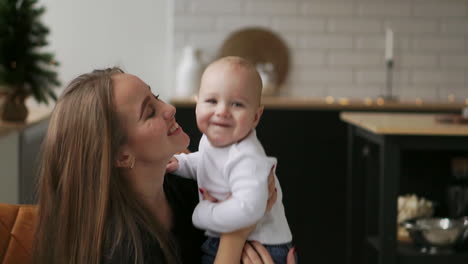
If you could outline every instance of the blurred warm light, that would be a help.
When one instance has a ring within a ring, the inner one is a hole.
[[[377,105],[381,106],[385,104],[385,102],[384,98],[380,97],[379,96],[376,100]]]
[[[448,101],[452,103],[455,102],[455,95],[453,94],[449,94],[448,97]]]
[[[367,96],[364,100],[364,103],[367,105],[372,105],[373,101],[372,98],[368,97]]]
[[[422,105],[423,104],[423,100],[421,98],[417,97],[415,100],[415,103],[418,105]]]
[[[339,99],[339,104],[344,105],[349,105],[349,99],[345,97]]]
[[[468,98],[465,99],[465,104],[468,105]]]
[[[335,101],[334,97],[330,96],[326,96],[328,97],[325,97],[325,102],[328,104],[333,104]]]

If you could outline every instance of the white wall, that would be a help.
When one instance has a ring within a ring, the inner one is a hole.
[[[243,27],[256,26],[268,28],[279,34],[285,41],[289,47],[292,60],[290,75],[282,92],[287,95],[300,96],[347,96],[361,98],[368,96],[376,97],[385,90],[384,37],[385,28],[390,25],[395,30],[395,68],[394,90],[401,98],[410,100],[419,97],[429,100],[447,101],[449,94],[454,93],[458,101],[463,101],[468,94],[468,0],[253,0],[234,1],[230,0],[175,0],[174,16],[175,54],[176,62],[183,46],[189,44],[202,48],[205,54],[211,55],[215,54],[228,34]]]
[[[0,203],[8,203],[17,204],[19,201],[19,153],[18,154],[19,146],[19,132],[12,132],[8,134],[0,136]]]
[[[51,32],[48,38],[50,45],[46,49],[55,53],[57,61],[61,63],[59,73],[64,87],[73,77],[100,67],[120,66],[127,72],[137,75],[150,85],[155,93],[159,93],[163,98],[167,97],[171,87],[172,65],[172,0],[140,0],[136,1],[116,0],[43,0],[38,3],[48,8],[43,16],[43,21],[49,28]]]

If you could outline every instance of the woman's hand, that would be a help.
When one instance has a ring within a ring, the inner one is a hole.
[[[265,247],[260,243],[256,241],[250,241],[245,244],[242,255],[242,264],[275,264],[271,256]],[[287,264],[296,264],[295,257],[295,249],[294,247],[289,250],[287,257]]]
[[[275,166],[273,166],[270,171],[270,173],[268,177],[268,194],[269,194],[267,202],[266,213],[269,212],[275,203],[277,198],[277,189],[275,183],[275,174],[274,172]]]

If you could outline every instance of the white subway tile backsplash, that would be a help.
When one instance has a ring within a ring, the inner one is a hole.
[[[193,15],[212,15],[219,16],[217,15],[236,14],[242,14],[242,3],[237,1],[225,0],[205,0],[201,1],[190,1],[190,13]]]
[[[321,84],[305,85],[298,84],[290,87],[288,86],[281,90],[281,94],[289,96],[302,97],[300,98],[309,97],[322,98],[326,96],[327,96],[326,90],[328,90]],[[286,94],[285,90],[289,92]]]
[[[356,84],[379,84],[383,85],[386,84],[386,74],[387,74],[385,66],[381,66],[376,69],[356,70]],[[393,71],[393,84],[409,84],[409,71]]]
[[[414,10],[414,16],[419,17],[467,17],[467,6],[466,1],[462,0],[458,1],[439,0],[437,1],[419,1],[415,3]]]
[[[468,51],[465,56],[456,55],[441,55],[440,58],[440,63],[442,67],[447,68],[468,68]]]
[[[314,34],[308,35],[299,35],[298,40],[299,48],[322,49],[322,50],[333,49],[351,49],[353,46],[353,40],[351,35],[346,36],[344,35],[336,35]]]
[[[298,37],[296,33],[289,33],[279,32],[275,32],[280,39],[285,42],[285,44],[288,48],[290,52],[291,52],[299,48],[298,39]]]
[[[400,99],[403,100],[411,102],[416,102],[417,99],[420,99],[427,102],[439,100],[439,93],[438,88],[437,86],[429,85],[420,86],[416,85],[410,85],[406,86],[396,87],[395,91]]]
[[[176,16],[176,18],[174,22],[175,31],[185,31],[202,30],[206,31],[207,30],[213,30],[214,26],[215,18],[213,17],[190,16],[189,16],[184,15],[182,16]]]
[[[355,52],[353,51],[343,52],[334,52],[330,53],[329,58],[329,65],[346,66],[374,66],[383,65],[383,55],[379,53],[373,52]]]
[[[405,53],[400,56],[400,60],[397,63],[403,68],[434,68],[436,67],[438,63],[437,56],[433,54],[419,54],[409,53]]]
[[[264,15],[298,15],[298,5],[297,1],[247,1],[245,4],[245,14]]]
[[[403,17],[407,17],[411,15],[411,3],[408,1],[394,1],[378,2],[372,1],[374,2],[360,2],[356,5],[358,5],[358,14],[361,16],[382,16]]]
[[[351,69],[324,69],[324,67],[319,67],[315,68],[309,67],[301,67],[291,72],[291,83],[305,83],[312,82],[329,84],[338,83],[343,83],[347,84],[352,83],[353,79],[353,73]]]
[[[432,20],[428,19],[414,18],[399,18],[397,19],[391,19],[385,20],[385,26],[391,27],[396,35],[403,33],[409,33],[417,35],[424,35],[437,33],[439,29],[439,25],[437,21]]]
[[[438,84],[436,85],[444,84],[451,85],[455,84],[461,85],[465,83],[465,71],[455,70],[451,71],[445,70],[434,70],[428,71],[418,70],[414,70],[412,77],[412,83],[420,85],[423,84]]]
[[[297,50],[294,52],[294,56],[292,59],[292,64],[298,69],[299,69],[303,66],[310,66],[325,65],[326,61],[326,54],[322,51],[317,51],[301,50]]]
[[[468,35],[468,21],[465,17],[465,19],[447,20],[442,21],[441,24],[441,31],[444,33],[453,33],[459,35]]]
[[[385,41],[385,27],[391,27],[394,32],[394,51],[395,67],[393,83],[395,92],[400,98],[413,100],[417,97],[427,100],[446,100],[448,95],[454,91],[461,97],[468,97],[468,0],[279,0],[174,0],[174,55],[178,56],[185,45],[192,45],[202,49],[204,58],[207,63],[215,58],[222,43],[232,32],[248,27],[258,27],[271,30],[284,40],[290,52],[290,73],[281,91],[283,95],[301,96],[370,97],[381,95],[385,92],[385,80],[386,76],[384,59]]]
[[[227,36],[227,32],[223,33],[217,32],[194,32],[192,33],[188,33],[187,36],[187,40],[186,40],[188,44],[193,45],[197,47],[201,47],[207,49],[216,49],[220,48],[222,43]]]
[[[218,30],[227,31],[235,31],[245,27],[261,27],[265,28],[269,27],[270,23],[270,18],[263,16],[259,17],[247,16],[222,16],[217,19],[215,28]]]
[[[285,18],[273,18],[272,24],[272,28],[276,30],[294,32],[324,32],[325,30],[326,21],[323,19],[318,19],[310,17],[289,17]]]
[[[381,50],[383,55],[385,45],[385,38],[383,34],[382,35],[374,36],[357,36],[356,39],[356,48],[360,50]]]
[[[446,52],[462,52],[464,49],[464,45],[465,45],[463,37],[446,37],[435,36],[433,37],[415,37],[412,42],[412,49],[415,51],[431,51],[435,52],[439,51]]]
[[[350,85],[329,85],[326,90],[327,96],[333,96],[339,102],[343,98],[351,99],[354,98],[364,98],[368,97],[375,98],[382,95],[384,91],[384,86],[375,84],[371,85],[358,85],[360,86],[348,84]]]
[[[350,16],[354,14],[354,4],[350,1],[342,1],[344,0],[338,1],[329,0],[327,1],[307,1],[303,3],[300,7],[300,12],[305,15],[313,15],[310,17],[321,16]]]
[[[329,20],[328,27],[328,31],[334,33],[347,33],[345,34],[354,33],[376,33],[382,31],[382,22],[377,19],[350,18],[343,19],[342,17],[337,19],[333,18]]]

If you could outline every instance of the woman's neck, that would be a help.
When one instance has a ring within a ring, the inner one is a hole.
[[[129,176],[136,192],[145,205],[150,211],[153,216],[161,223],[162,223],[166,230],[170,230],[172,221],[172,213],[168,201],[167,201],[163,186],[165,173],[165,165],[164,168],[136,166],[130,172]]]

